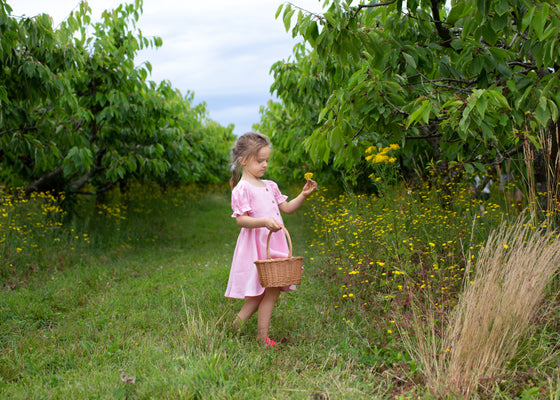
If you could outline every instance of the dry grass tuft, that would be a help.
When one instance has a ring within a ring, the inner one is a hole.
[[[543,299],[545,288],[560,266],[560,240],[552,234],[537,230],[524,220],[518,220],[514,226],[508,226],[504,223],[490,235],[485,247],[479,253],[475,270],[476,277],[464,290],[454,311],[446,319],[447,325],[444,329],[434,313],[424,312],[423,318],[417,306],[410,325],[417,333],[413,339],[405,332],[403,339],[411,354],[422,367],[428,388],[432,393],[441,395],[452,393],[468,397],[476,392],[485,390],[484,382],[504,374],[509,360],[515,356],[520,341]]]

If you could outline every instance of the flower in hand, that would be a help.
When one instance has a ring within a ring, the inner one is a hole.
[[[302,193],[305,197],[309,196],[312,193],[317,189],[317,182],[309,178],[303,188]]]
[[[313,178],[313,173],[311,172],[307,172],[306,174],[305,172],[304,178],[305,180],[309,180]]]

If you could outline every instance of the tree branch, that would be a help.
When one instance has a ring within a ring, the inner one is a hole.
[[[444,26],[440,18],[439,8],[438,7],[441,1],[439,0],[431,0],[431,5],[432,15],[438,34],[443,40],[442,45],[446,47],[451,47],[451,42],[452,38],[449,29]]]
[[[360,135],[363,130],[365,126],[364,122],[361,127],[354,135],[351,140],[354,140],[355,139]]]
[[[358,9],[357,7],[355,14],[354,12],[353,18],[355,18],[362,9],[367,8],[372,8],[386,6],[392,4],[396,2],[396,0],[390,0],[388,1],[383,3],[379,3],[363,4],[358,5]]]
[[[62,165],[53,171],[44,175],[40,178],[36,180],[31,184],[27,186],[24,190],[25,194],[28,195],[34,192],[40,191],[42,186],[45,186],[49,181],[54,179],[61,175],[63,171]]]
[[[95,172],[95,167],[94,167],[84,174],[71,185],[71,188],[72,192],[78,192],[79,189],[84,185],[85,185],[90,178],[95,175],[96,171]]]
[[[497,157],[495,161],[490,164],[494,166],[496,165],[500,165],[503,161],[520,152],[523,151],[523,144],[522,144],[510,149],[503,154],[500,153],[498,149],[494,146],[494,147],[498,153],[499,157]]]
[[[96,195],[107,191],[114,187],[117,182],[118,181],[113,181],[115,182],[110,182],[106,185],[105,186],[94,191],[85,191],[79,190],[75,191],[76,194],[87,195]]]
[[[322,15],[309,11],[290,2],[286,3],[288,4],[292,7],[300,10],[304,12],[314,16],[315,18],[319,20],[323,20],[324,18]]]
[[[111,189],[114,185],[115,186],[118,181],[109,182],[109,183],[103,187],[96,190],[96,194],[102,193],[107,191]]]
[[[383,99],[388,104],[392,107],[394,111],[402,115],[409,116],[409,113],[406,112],[400,109],[389,101],[383,92],[379,92],[379,94]]]
[[[18,131],[25,132],[33,130],[38,130],[38,127],[34,126],[29,127],[25,126],[22,128],[16,128],[8,129],[4,131],[0,131],[0,136],[2,136],[5,134],[9,134]]]
[[[408,140],[419,140],[430,139],[441,138],[442,136],[442,134],[429,134],[431,135],[415,136],[405,136],[405,139]]]

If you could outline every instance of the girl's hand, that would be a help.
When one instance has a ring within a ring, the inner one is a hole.
[[[314,180],[310,179],[308,179],[304,187],[301,192],[304,197],[308,197],[311,194],[316,190],[318,185],[317,184]]]
[[[268,218],[266,221],[265,227],[269,229],[270,231],[275,232],[281,229],[282,229],[282,224],[281,224],[276,220],[272,218]]]

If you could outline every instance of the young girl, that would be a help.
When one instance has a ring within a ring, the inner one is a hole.
[[[235,325],[240,325],[249,319],[254,313],[258,311],[257,330],[257,339],[267,347],[276,346],[275,342],[268,337],[269,325],[273,308],[281,292],[295,289],[294,285],[280,288],[264,288],[260,284],[254,261],[267,258],[266,248],[269,231],[275,232],[271,235],[269,247],[271,258],[284,258],[289,256],[289,248],[282,228],[283,223],[280,211],[290,214],[296,211],[304,201],[317,187],[317,183],[309,178],[301,193],[291,201],[279,191],[278,186],[273,181],[261,179],[267,169],[271,151],[269,137],[258,133],[250,132],[239,137],[232,151],[233,159],[233,173],[230,183],[232,187],[232,202],[233,216],[241,229],[234,254],[227,288],[225,296],[235,298],[245,299],[245,303],[237,315]],[[242,168],[242,176],[238,183],[237,168]]]

